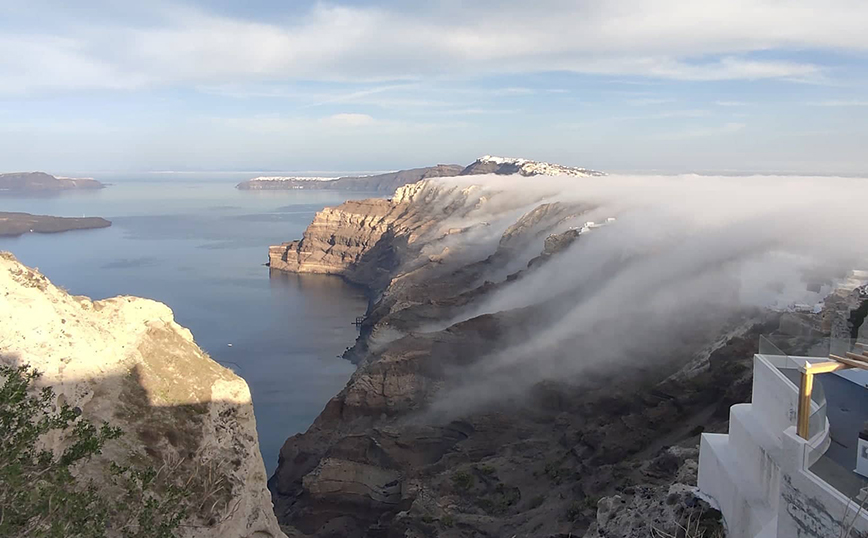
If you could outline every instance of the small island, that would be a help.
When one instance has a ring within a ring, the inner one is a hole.
[[[12,212],[0,212],[0,236],[18,236],[28,233],[56,233],[74,230],[102,228],[111,226],[111,221],[98,217],[60,217]]]
[[[0,173],[0,193],[5,192],[19,193],[24,192],[48,192],[78,189],[102,189],[105,185],[92,178],[80,178],[58,177],[42,172],[17,172],[13,173]]]

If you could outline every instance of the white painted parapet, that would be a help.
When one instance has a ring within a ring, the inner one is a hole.
[[[701,439],[698,483],[700,491],[717,502],[723,515],[729,538],[822,538],[843,537],[842,526],[853,522],[853,530],[848,538],[868,538],[868,514],[809,470],[827,449],[831,441],[824,403],[812,402],[811,438],[805,441],[796,434],[798,389],[778,368],[794,367],[796,363],[823,359],[791,358],[783,356],[755,355],[752,403],[732,405],[728,434],[703,434]]]

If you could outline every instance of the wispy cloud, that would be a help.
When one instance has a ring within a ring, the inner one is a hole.
[[[146,24],[130,17],[113,19],[108,15],[93,24],[79,18],[50,28],[18,28],[0,32],[0,49],[16,51],[0,60],[0,90],[26,92],[42,89],[135,88],[184,84],[218,84],[244,76],[249,81],[276,80],[378,81],[433,76],[471,76],[559,71],[693,81],[781,79],[804,82],[823,82],[829,76],[824,65],[808,61],[760,59],[751,53],[772,50],[864,50],[868,49],[868,33],[862,31],[868,18],[868,4],[831,0],[819,11],[807,0],[785,2],[758,0],[741,9],[724,0],[696,3],[667,0],[651,5],[633,0],[620,0],[599,4],[583,1],[566,4],[557,0],[541,0],[535,3],[509,2],[492,11],[475,4],[449,3],[434,11],[317,3],[291,20],[233,18],[198,8],[161,3],[144,6]],[[504,90],[520,96],[529,89],[515,86]],[[525,22],[520,32],[514,27],[517,19]]]
[[[676,100],[672,98],[637,98],[635,99],[629,99],[625,102],[629,105],[634,106],[644,106],[659,105],[664,104],[671,103]]]
[[[457,108],[455,109],[448,109],[436,112],[437,114],[450,115],[507,115],[516,114],[522,112],[521,109],[509,109],[487,108]]]
[[[806,104],[810,106],[827,107],[864,107],[868,106],[868,100],[825,100],[821,101],[809,102]]]
[[[715,105],[723,107],[742,107],[747,106],[750,104],[744,101],[726,100],[718,100],[713,102]]]
[[[329,116],[323,120],[326,122],[332,124],[351,127],[367,126],[375,123],[375,119],[371,116],[367,114],[353,113],[340,113]]]
[[[748,126],[744,123],[730,122],[719,126],[707,127],[703,127],[668,133],[661,134],[658,138],[662,139],[671,140],[690,139],[710,137],[733,134],[739,132],[745,129]]]

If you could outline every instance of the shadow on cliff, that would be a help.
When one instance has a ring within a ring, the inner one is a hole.
[[[52,411],[65,404],[81,411],[81,417],[96,425],[105,422],[124,431],[121,437],[106,444],[101,454],[78,467],[80,473],[110,492],[110,462],[142,469],[150,467],[158,471],[157,492],[171,485],[187,490],[187,518],[180,526],[194,532],[209,530],[220,533],[228,527],[247,529],[245,536],[264,538],[279,536],[253,520],[232,522],[235,518],[245,518],[251,513],[251,491],[257,491],[243,481],[260,481],[264,490],[266,476],[260,461],[251,474],[249,458],[259,459],[259,448],[244,430],[255,431],[251,423],[248,429],[237,423],[253,416],[252,404],[226,400],[207,400],[185,403],[172,403],[172,398],[181,399],[185,396],[169,389],[158,394],[149,389],[142,365],[136,364],[127,371],[90,378],[71,378],[59,373],[60,380],[51,380],[45,372],[35,383],[36,388],[51,387],[56,395]],[[15,366],[30,366],[18,354],[0,353],[0,363]],[[54,451],[62,449],[64,440],[58,436],[47,439]]]

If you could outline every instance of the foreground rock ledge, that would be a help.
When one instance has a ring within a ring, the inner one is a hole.
[[[203,509],[178,531],[183,537],[270,538],[283,537],[273,513],[258,442],[249,388],[245,381],[207,356],[194,342],[191,332],[174,322],[171,310],[164,304],[136,297],[119,297],[98,301],[71,295],[57,287],[37,271],[24,266],[8,253],[0,253],[0,361],[6,364],[29,364],[44,374],[40,382],[53,387],[59,402],[80,408],[84,417],[94,422],[106,421],[123,429],[126,435],[106,446],[102,458],[115,461],[130,457],[158,468],[163,462],[184,460],[178,471],[192,476],[194,495],[210,486],[201,483],[206,475],[220,477],[209,484],[220,483],[214,506]],[[99,484],[107,479],[92,469],[104,469],[102,465],[91,465],[82,471]]]

